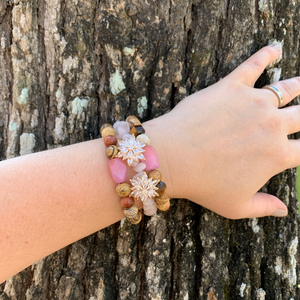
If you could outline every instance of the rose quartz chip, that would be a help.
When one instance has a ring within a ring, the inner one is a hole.
[[[109,167],[111,175],[113,179],[116,183],[121,183],[125,181],[126,181],[127,175],[127,168],[125,164],[122,159],[118,158],[115,158],[109,161]]]
[[[145,164],[146,164],[146,168],[143,170],[148,171],[155,169],[159,167],[159,163],[157,154],[155,150],[152,146],[147,146],[143,148],[146,151],[142,153],[144,155],[145,159],[145,160],[141,161]]]

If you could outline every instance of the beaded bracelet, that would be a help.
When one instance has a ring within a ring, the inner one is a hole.
[[[125,217],[133,224],[138,224],[142,218],[142,213],[134,204],[136,199],[140,199],[143,203],[144,214],[150,216],[154,215],[158,209],[162,211],[168,210],[170,206],[170,200],[165,192],[166,188],[166,184],[161,179],[161,174],[157,169],[159,166],[157,154],[154,148],[150,145],[150,140],[140,122],[138,118],[134,116],[130,116],[123,122],[118,121],[113,125],[106,123],[101,126],[100,131],[106,146],[106,156],[110,159],[109,163],[109,167],[112,178],[117,183],[116,190],[117,194],[121,197],[120,203],[124,210]],[[124,161],[137,173],[130,181],[132,187],[126,182],[127,176],[127,167]]]

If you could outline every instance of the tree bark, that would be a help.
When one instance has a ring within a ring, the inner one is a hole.
[[[289,78],[299,74],[299,41],[300,23],[299,14],[300,0],[89,0],[1,0],[0,5],[0,156],[2,160],[30,153],[72,144],[99,137],[99,128],[103,123],[124,120],[128,114],[137,114],[143,121],[160,116],[169,111],[183,98],[218,81],[257,50],[275,39],[283,44],[283,57],[268,68],[257,82],[257,88],[279,79]],[[0,300],[94,299],[180,299],[219,300],[224,299],[283,300],[300,299],[298,239],[299,216],[295,186],[296,170],[290,169],[271,179],[263,190],[281,198],[289,208],[289,216],[281,219],[272,217],[234,221],[228,220],[186,200],[173,198],[170,211],[150,218],[146,216],[140,225],[134,226],[123,221],[83,239],[39,261],[0,285]]]

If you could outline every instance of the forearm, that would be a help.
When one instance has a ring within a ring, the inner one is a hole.
[[[95,140],[6,160],[0,163],[0,180],[1,184],[0,195],[0,247],[1,251],[0,262],[0,283],[40,259],[90,234],[108,226],[124,218],[123,210],[120,204],[120,199],[115,190],[116,184],[109,173],[108,160],[105,154],[105,146],[102,139]],[[146,131],[152,139],[151,144],[156,148],[161,161],[160,169],[167,184],[170,180],[167,173],[163,150],[159,137],[159,132],[155,120],[145,124]],[[128,170],[128,177],[134,175]]]

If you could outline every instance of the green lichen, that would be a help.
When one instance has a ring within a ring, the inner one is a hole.
[[[28,90],[27,88],[23,88],[20,95],[17,99],[18,99],[18,103],[21,104],[26,104],[27,102],[28,94]]]
[[[78,97],[76,97],[72,102],[72,113],[77,115],[78,113],[83,111],[83,108],[87,109],[88,101],[85,99],[81,99]]]
[[[126,54],[133,54],[134,52],[134,50],[128,47],[124,47],[123,52]]]
[[[110,79],[110,89],[113,95],[117,95],[118,94],[126,88],[124,83],[123,80],[122,76],[120,75],[119,70],[116,70],[116,71],[112,76]]]
[[[142,116],[144,111],[147,110],[148,106],[148,101],[146,97],[144,96],[145,97],[138,98],[137,101],[137,111],[140,116]]]
[[[13,121],[10,121],[9,126],[9,130],[11,131],[15,131],[17,127],[17,123]]]

